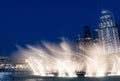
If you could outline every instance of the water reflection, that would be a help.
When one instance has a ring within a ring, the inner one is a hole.
[[[32,75],[24,73],[20,72],[22,73],[18,72],[20,73],[16,72],[0,72],[0,81],[120,81],[120,77],[118,76],[114,76],[100,77],[44,77]]]

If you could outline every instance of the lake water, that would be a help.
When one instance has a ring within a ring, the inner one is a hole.
[[[32,75],[24,74],[26,73],[21,74],[13,72],[0,72],[0,81],[120,81],[120,76],[114,76],[100,77],[44,77]]]

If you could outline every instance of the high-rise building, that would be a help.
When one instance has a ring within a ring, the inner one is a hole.
[[[98,29],[94,29],[93,32],[93,38],[94,36],[93,41],[94,43],[98,43],[99,41],[99,30]]]
[[[120,41],[120,23],[119,21],[116,25],[117,29],[118,28],[119,39]]]
[[[115,24],[114,18],[111,12],[107,10],[102,10],[100,18],[99,31],[99,37],[100,41],[105,53],[109,54],[118,53],[118,49],[119,41],[118,29]]]
[[[78,55],[79,55],[84,53],[84,46],[83,37],[79,35],[78,35],[76,39],[76,51]]]
[[[89,26],[85,26],[84,29],[84,42],[85,46],[87,46],[91,45],[92,41],[90,30],[90,27]]]

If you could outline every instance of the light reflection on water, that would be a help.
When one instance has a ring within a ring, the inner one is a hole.
[[[19,74],[21,73],[11,72],[0,72],[0,81],[120,81],[120,76],[114,76],[100,77],[102,78],[98,77],[43,77],[39,76],[29,75],[24,73],[23,75],[23,73]]]

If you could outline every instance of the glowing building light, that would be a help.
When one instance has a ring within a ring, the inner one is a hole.
[[[116,27],[114,19],[111,13],[112,12],[110,12],[107,10],[102,10],[101,17],[100,17],[99,32],[99,37],[104,50],[107,54],[118,53],[119,38],[118,32],[118,28]]]

